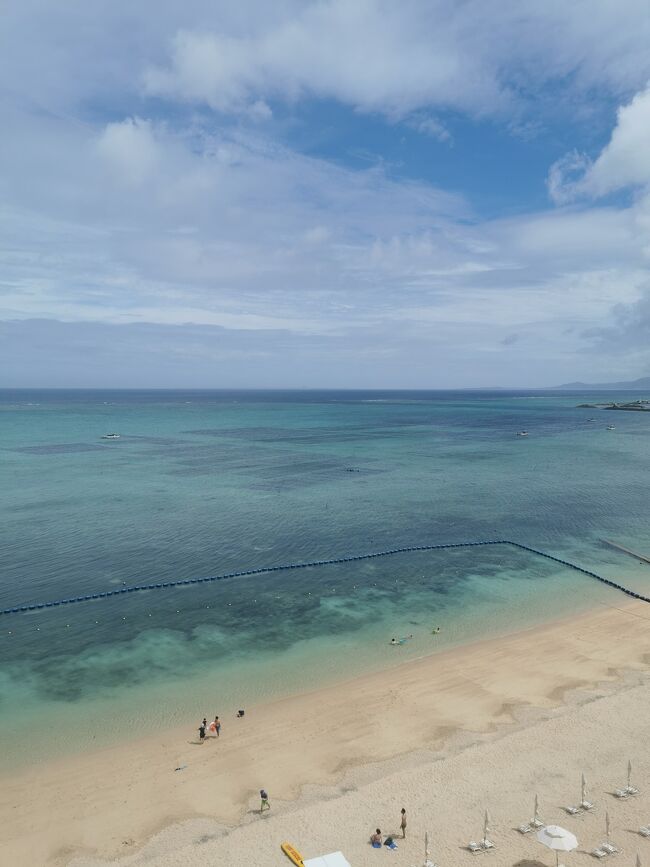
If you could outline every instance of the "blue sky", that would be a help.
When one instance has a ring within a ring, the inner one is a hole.
[[[385,387],[541,386],[565,381],[633,378],[650,372],[650,12],[647,0],[501,3],[496,0],[411,0],[400,4],[366,0],[207,2],[70,2],[57,8],[40,0],[9,3],[0,41],[0,270],[0,386]]]

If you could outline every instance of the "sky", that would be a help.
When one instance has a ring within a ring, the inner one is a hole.
[[[317,2],[224,0],[66,0],[7,0],[0,37],[0,387],[383,388],[540,387],[576,380],[601,382],[650,375],[650,0],[517,0],[321,0]]]

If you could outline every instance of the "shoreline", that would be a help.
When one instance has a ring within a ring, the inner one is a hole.
[[[243,656],[238,660],[227,660],[224,668],[190,666],[182,679],[178,668],[163,676],[123,690],[99,692],[77,702],[40,702],[36,693],[19,694],[7,707],[9,711],[0,732],[0,777],[18,773],[38,763],[73,760],[79,755],[135,743],[146,733],[185,728],[191,732],[204,713],[226,715],[241,707],[265,706],[283,698],[297,696],[397,668],[409,662],[557,622],[557,604],[552,605],[553,615],[538,611],[535,602],[524,612],[519,599],[504,598],[499,610],[473,616],[473,629],[465,620],[465,613],[456,610],[440,635],[432,635],[426,620],[436,622],[437,613],[416,621],[404,610],[397,625],[392,616],[359,636],[344,635],[331,647],[319,636],[296,642],[279,653]],[[150,630],[131,645],[129,653],[142,655],[138,673],[156,661],[159,640],[166,641],[166,631]],[[570,599],[562,619],[570,619],[597,608],[612,596],[610,589],[598,588],[600,594],[583,605],[575,598]],[[30,729],[34,717],[46,715],[50,726],[36,740],[27,742],[23,734]],[[386,636],[414,632],[414,638],[401,648],[390,647]],[[621,605],[630,601],[620,596]],[[125,660],[118,655],[117,664]]]
[[[40,864],[94,863],[94,858],[111,858],[149,845],[154,835],[182,834],[179,823],[208,823],[212,828],[245,829],[259,787],[269,788],[277,814],[297,809],[315,788],[327,791],[351,774],[361,779],[389,773],[388,767],[412,764],[414,756],[453,750],[453,743],[474,743],[525,727],[518,719],[552,713],[563,704],[565,694],[609,684],[616,693],[635,672],[646,672],[650,648],[650,608],[641,601],[619,607],[602,605],[587,613],[412,659],[388,669],[248,709],[244,721],[225,716],[221,739],[198,747],[185,726],[152,734],[147,738],[1,775],[0,819],[13,833],[4,848],[17,864],[30,859]]]

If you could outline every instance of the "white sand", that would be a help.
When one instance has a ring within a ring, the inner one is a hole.
[[[199,746],[187,741],[187,731],[166,732],[159,740],[127,745],[4,778],[0,806],[6,864],[72,864],[76,867],[97,867],[122,854],[119,865],[229,865],[288,866],[278,844],[286,838],[308,857],[341,848],[354,867],[377,864],[387,858],[408,866],[422,863],[424,829],[431,831],[435,861],[443,867],[481,861],[520,867],[554,864],[554,857],[531,837],[521,837],[513,828],[531,815],[534,792],[539,792],[543,818],[574,830],[581,845],[568,864],[595,862],[583,850],[593,848],[604,834],[604,810],[610,810],[615,839],[626,851],[619,864],[633,864],[637,848],[650,864],[650,844],[634,831],[650,820],[650,757],[647,753],[650,643],[650,605],[637,603],[621,609],[605,608],[579,618],[439,654],[393,670],[251,710],[244,721],[226,720],[222,740]],[[408,810],[409,837],[396,852],[371,850],[366,840],[375,827],[395,833],[402,805]],[[473,857],[461,846],[480,835],[485,806],[491,811],[497,852]],[[562,805],[579,801],[581,770],[587,774],[596,813],[573,819],[562,812]],[[622,803],[607,793],[624,782],[628,756],[634,759],[641,796]],[[256,792],[263,785],[269,790],[273,810],[260,819]]]

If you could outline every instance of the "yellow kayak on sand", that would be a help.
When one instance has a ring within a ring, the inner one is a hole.
[[[298,867],[304,867],[303,857],[292,845],[286,842],[281,843],[281,848],[285,855],[290,859],[292,863]]]

